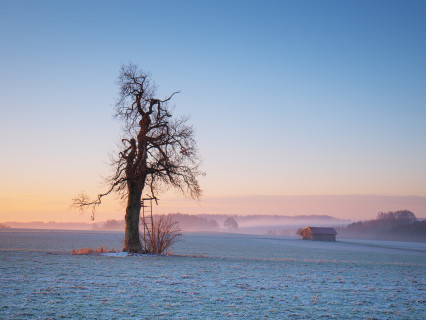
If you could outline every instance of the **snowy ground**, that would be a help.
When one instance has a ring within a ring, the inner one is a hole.
[[[87,318],[110,319],[321,319],[426,319],[426,292],[425,288],[426,244],[377,241],[348,240],[331,243],[303,241],[294,238],[219,234],[186,234],[173,250],[174,256],[71,256],[71,249],[102,246],[119,249],[123,239],[122,233],[62,231],[30,231],[2,230],[0,234],[0,319],[83,319]]]

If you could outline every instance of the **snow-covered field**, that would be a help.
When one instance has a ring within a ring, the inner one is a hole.
[[[123,238],[123,233],[63,231],[20,231],[8,229],[0,231],[0,319],[170,319],[407,319],[426,319],[426,244],[379,241],[341,240],[335,243],[303,241],[295,238],[221,234],[185,234],[182,241],[173,248],[174,256],[71,256],[71,250],[86,247],[104,247],[120,249]]]

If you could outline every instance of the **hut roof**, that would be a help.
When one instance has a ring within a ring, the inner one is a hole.
[[[334,228],[324,227],[308,227],[308,228],[311,232],[311,234],[322,235],[336,235],[337,233]]]

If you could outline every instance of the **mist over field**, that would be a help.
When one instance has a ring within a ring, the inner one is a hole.
[[[350,220],[339,219],[331,216],[323,215],[307,215],[293,216],[271,215],[233,215],[211,214],[203,214],[193,215],[178,213],[168,215],[179,223],[181,230],[185,232],[227,232],[231,231],[236,232],[258,234],[264,234],[266,230],[289,229],[295,230],[298,228],[310,224],[321,225],[345,225],[351,222]],[[119,231],[124,230],[124,220],[118,220],[112,219],[107,221],[97,221],[93,223],[70,223],[50,222],[46,223],[42,222],[6,222],[5,225],[15,228],[50,229],[69,230],[100,230]],[[227,218],[235,219],[238,224],[238,228],[234,230],[229,230],[224,224]]]
[[[297,237],[297,231],[308,226],[315,227],[335,227],[339,238],[352,238],[385,240],[408,241],[426,242],[426,219],[418,219],[412,211],[405,210],[394,213],[406,213],[410,215],[408,220],[404,218],[398,219],[386,216],[362,221],[355,221],[340,219],[326,215],[305,215],[293,216],[271,215],[231,215],[205,214],[193,215],[178,213],[167,215],[174,221],[182,232],[207,232],[248,234],[280,236],[292,236]],[[125,226],[124,220],[113,220],[85,223],[31,222],[27,223],[17,222],[8,222],[0,225],[2,227],[41,229],[76,230],[123,231]],[[236,224],[232,226],[226,224],[227,219],[232,219]],[[395,214],[390,210],[389,215]]]

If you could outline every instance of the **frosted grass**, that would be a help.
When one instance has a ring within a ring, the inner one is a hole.
[[[304,241],[289,237],[275,237],[217,234],[185,234],[182,241],[175,246],[171,256],[127,256],[110,254],[99,256],[71,256],[72,248],[104,246],[110,248],[120,249],[123,238],[122,233],[61,231],[20,231],[9,230],[0,232],[0,319],[82,319],[86,318],[107,319],[300,319],[426,319],[426,294],[425,290],[426,244],[383,241],[341,241],[330,243]]]

